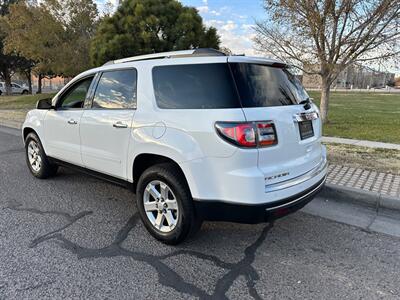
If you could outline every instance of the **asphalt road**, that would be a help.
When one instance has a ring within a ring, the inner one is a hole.
[[[26,168],[21,138],[0,131],[0,299],[33,299],[42,298],[63,299],[67,298],[160,299],[166,298],[175,299],[201,298],[260,299],[400,299],[400,238],[374,233],[299,212],[272,224],[246,225],[223,223],[205,223],[196,239],[175,247],[166,246],[156,241],[146,232],[139,219],[134,204],[134,195],[123,188],[80,174],[62,168],[57,177],[50,180],[36,180],[30,174]]]

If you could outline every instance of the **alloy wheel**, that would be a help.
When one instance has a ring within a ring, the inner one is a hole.
[[[148,183],[144,191],[143,198],[143,203],[145,212],[148,219],[155,228],[160,231],[164,233],[168,233],[172,231],[176,227],[179,217],[179,209],[177,201],[175,196],[172,190],[166,183],[159,180],[154,180]]]
[[[39,172],[41,168],[42,164],[42,159],[40,155],[40,150],[38,145],[36,141],[32,140],[31,140],[28,145],[28,159],[30,164],[32,168],[35,172]]]

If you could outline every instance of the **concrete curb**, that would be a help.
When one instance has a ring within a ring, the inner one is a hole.
[[[1,126],[19,129],[23,128],[22,127],[22,125],[25,119],[25,115],[27,114],[28,110],[24,109],[0,109],[0,124]],[[23,112],[24,117],[20,116],[7,116],[7,113],[4,117],[3,113],[7,112],[12,112],[10,113],[17,112]]]
[[[356,205],[366,206],[372,208],[376,210],[385,209],[400,212],[400,199],[379,193],[366,191],[349,187],[342,186],[326,183],[324,188],[318,196],[323,198],[332,199],[341,202],[352,203]]]
[[[21,129],[22,127],[22,123],[18,122],[4,121],[0,121],[0,126],[4,128],[6,128]]]

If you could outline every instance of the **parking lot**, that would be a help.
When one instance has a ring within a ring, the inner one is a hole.
[[[60,169],[59,175],[54,179],[42,181],[33,178],[26,167],[21,137],[0,131],[0,299],[45,298],[59,299],[66,298],[113,298],[122,299],[154,298],[273,299],[291,298],[324,299],[398,299],[400,295],[400,238],[374,233],[299,212],[272,224],[244,225],[225,223],[205,223],[197,237],[179,246],[166,246],[153,239],[142,226],[134,204],[134,196],[129,190],[65,169]]]

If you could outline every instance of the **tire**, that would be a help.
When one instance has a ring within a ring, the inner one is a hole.
[[[2,95],[2,91],[0,89],[0,97]]]
[[[166,163],[153,166],[145,170],[138,180],[136,196],[137,207],[142,220],[146,228],[152,236],[166,244],[175,245],[194,235],[201,227],[202,220],[196,216],[192,197],[184,176],[179,169],[170,163]],[[158,200],[154,196],[158,195]],[[155,189],[158,194],[153,191]],[[172,219],[176,222],[171,222]],[[145,209],[146,204],[147,212]]]
[[[29,169],[33,176],[37,178],[42,179],[48,178],[56,175],[58,169],[57,165],[50,163],[49,159],[45,153],[42,145],[38,136],[34,133],[29,133],[25,139],[25,143],[26,161]]]
[[[26,95],[30,92],[27,90],[23,90],[22,93],[22,95]]]

